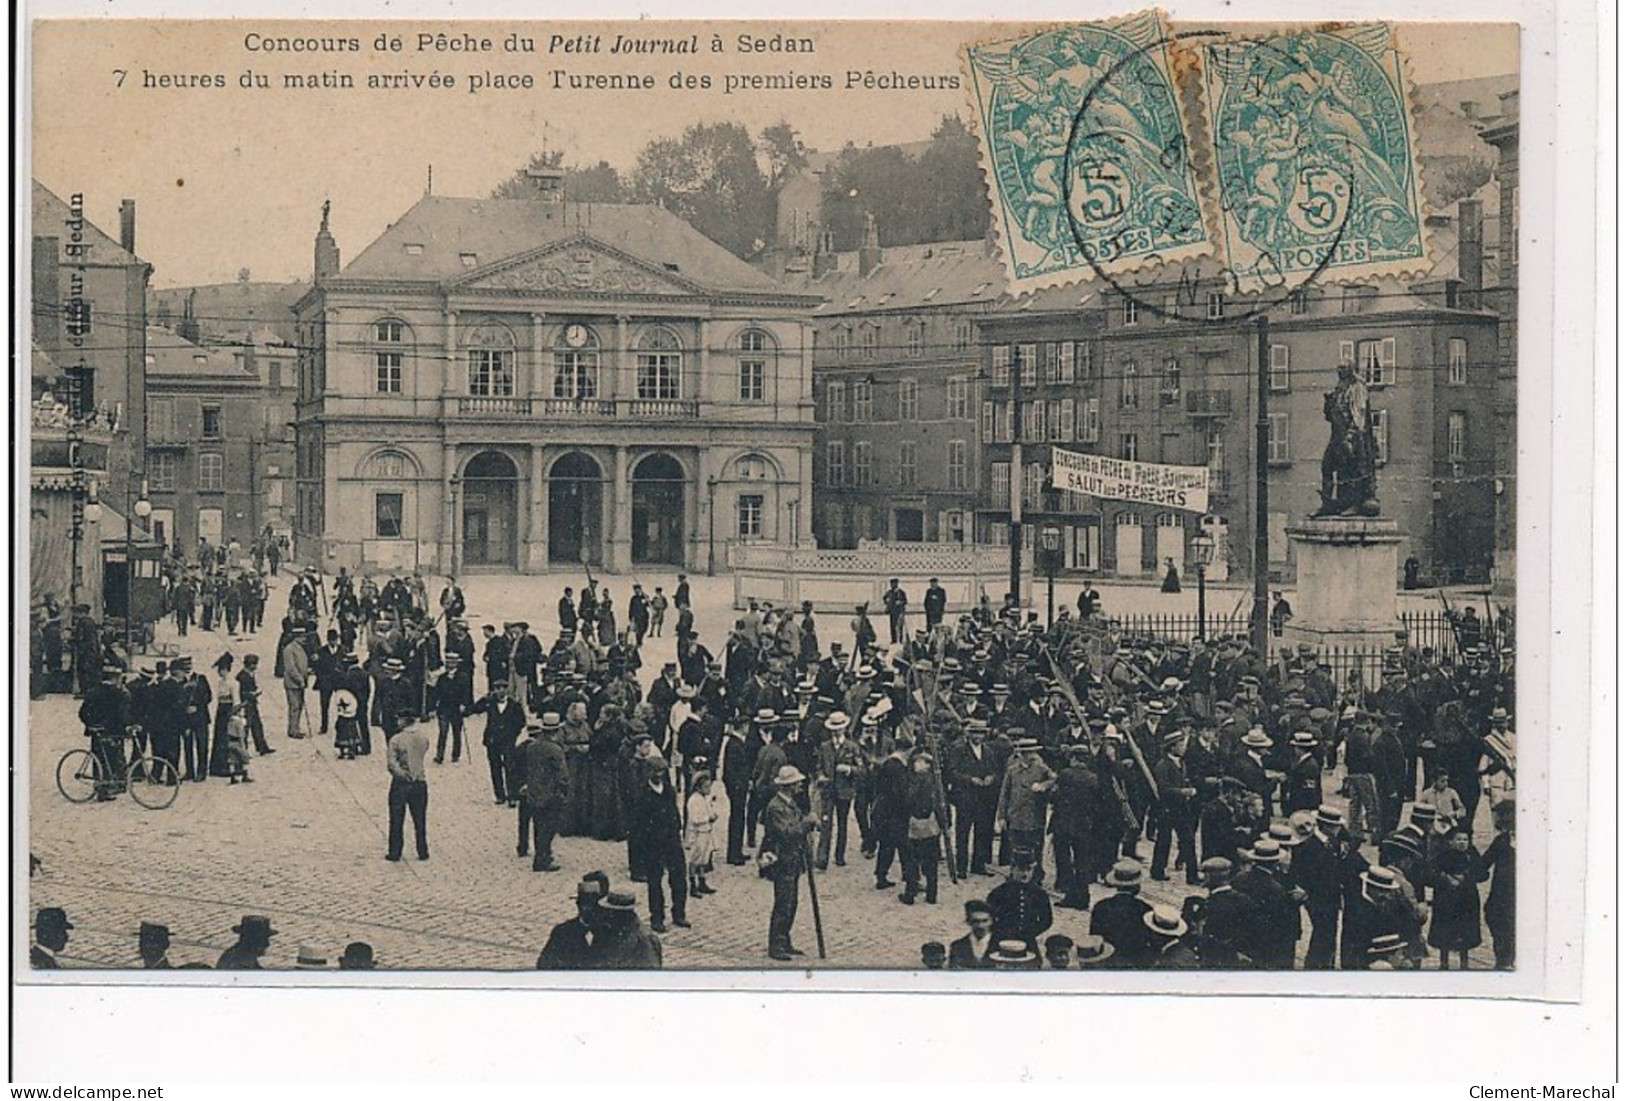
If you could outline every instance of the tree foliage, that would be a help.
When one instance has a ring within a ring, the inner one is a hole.
[[[568,201],[613,203],[626,201],[626,190],[617,169],[601,159],[596,165],[585,166],[575,165],[563,168],[565,195]],[[560,149],[534,154],[526,164],[493,190],[493,198],[515,199],[532,197],[536,187],[527,174],[535,168],[559,169],[563,166],[564,153]]]
[[[768,181],[757,162],[756,147],[747,129],[737,123],[692,124],[679,138],[652,140],[640,154],[630,179],[630,198],[635,202],[660,204],[739,257],[749,257],[759,252],[772,237],[773,204]]]
[[[986,233],[989,214],[974,135],[957,116],[944,116],[926,148],[913,157],[897,146],[858,147],[848,144],[825,177],[822,202],[825,227],[834,231],[836,249],[847,250],[860,246],[866,213],[875,217],[882,245],[903,245],[934,241],[972,239]]]
[[[563,150],[540,152],[494,190],[494,198],[524,198],[535,192],[527,173],[533,168],[563,168],[565,196],[569,201],[660,204],[739,257],[753,259],[774,239],[777,194],[787,181],[808,168],[808,152],[792,124],[782,120],[764,128],[754,140],[744,125],[728,122],[694,124],[677,137],[652,139],[639,153],[634,168],[625,176],[607,161],[566,167]],[[836,249],[854,249],[861,243],[866,214],[873,214],[885,245],[978,238],[987,231],[988,211],[975,138],[958,116],[944,116],[925,148],[846,145],[822,179],[822,223],[834,232]]]

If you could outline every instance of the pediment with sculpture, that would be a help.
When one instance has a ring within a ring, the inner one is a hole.
[[[624,256],[616,254],[589,240],[577,239],[527,256],[508,260],[482,273],[473,273],[457,284],[459,291],[518,291],[551,294],[620,294],[690,296],[701,292],[699,288]]]

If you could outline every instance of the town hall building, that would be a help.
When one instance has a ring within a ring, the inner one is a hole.
[[[532,199],[471,199],[425,196],[344,268],[325,213],[315,246],[314,287],[297,303],[300,354],[296,416],[295,556],[327,568],[534,572],[590,566],[623,573],[648,564],[708,571],[725,567],[731,542],[810,543],[813,436],[811,311],[819,298],[790,292],[659,206],[567,203],[555,174],[542,172]]]

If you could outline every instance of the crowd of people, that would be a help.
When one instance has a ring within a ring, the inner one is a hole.
[[[874,886],[908,906],[937,904],[941,879],[1005,878],[967,908],[965,937],[922,947],[922,965],[974,968],[1038,966],[1324,968],[1464,966],[1488,929],[1497,967],[1513,967],[1515,843],[1512,650],[1465,646],[1441,656],[1397,637],[1373,686],[1356,672],[1343,679],[1309,647],[1280,646],[1262,655],[1240,636],[1185,643],[1120,637],[1090,589],[1048,629],[1010,603],[949,619],[946,593],[933,579],[911,631],[911,603],[896,579],[885,590],[886,644],[860,604],[843,636],[823,643],[815,611],[750,600],[714,652],[701,640],[686,578],[679,576],[671,599],[634,584],[621,623],[609,588],[593,578],[560,598],[550,645],[524,620],[485,624],[476,643],[457,579],[448,579],[433,606],[421,575],[334,580],[331,603],[322,576],[307,570],[292,582],[272,674],[286,689],[288,739],[331,732],[341,760],[385,753],[389,774],[387,860],[401,860],[410,816],[418,860],[429,860],[428,762],[461,761],[467,725],[478,715],[494,807],[515,814],[515,850],[538,874],[560,871],[558,837],[624,842],[630,879],[647,893],[648,926],[626,921],[630,895],[595,879],[577,890],[581,910],[538,966],[658,966],[660,933],[691,926],[691,903],[713,893],[715,862],[755,867],[774,886],[765,953],[788,962],[804,952],[792,942],[804,876],[871,860]],[[85,705],[99,736],[132,724],[192,779],[246,776],[249,744],[266,754],[256,658],[224,655],[213,686],[184,659],[133,674],[116,669]],[[643,648],[672,608],[676,656],[645,683]],[[1175,909],[1141,899],[1143,884],[1181,876],[1194,891]],[[1075,940],[1052,931],[1055,908],[1088,911],[1089,936]]]

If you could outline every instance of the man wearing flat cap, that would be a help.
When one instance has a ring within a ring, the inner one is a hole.
[[[260,960],[270,947],[271,939],[276,933],[269,917],[261,915],[246,915],[239,924],[233,927],[232,932],[238,934],[237,942],[220,955],[216,965],[218,970],[262,970]]]
[[[763,835],[759,861],[762,874],[773,883],[773,903],[769,926],[768,953],[773,960],[786,961],[805,954],[792,945],[792,932],[799,902],[799,881],[807,865],[808,834],[817,828],[817,816],[803,812],[796,797],[798,788],[807,778],[794,766],[782,765],[774,776],[775,792],[762,814]]]

